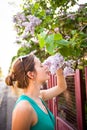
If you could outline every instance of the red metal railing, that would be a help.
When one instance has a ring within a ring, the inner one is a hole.
[[[54,100],[49,100],[48,102],[48,106],[51,111],[52,111],[56,118],[56,125],[55,130],[85,130],[85,96],[84,91],[85,87],[83,82],[83,78],[82,71],[77,69],[74,75],[73,76],[69,76],[67,81],[68,88],[66,92],[65,92],[59,96],[55,98],[52,99]],[[55,86],[57,82],[56,77],[55,75],[51,75],[49,80],[48,83],[47,88],[49,85],[49,88]],[[86,92],[86,100],[87,98],[87,66],[85,69],[85,76]]]

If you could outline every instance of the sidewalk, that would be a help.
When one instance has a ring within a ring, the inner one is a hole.
[[[10,88],[7,86],[6,86],[4,82],[0,81],[0,130],[11,130],[11,123],[12,111],[14,107],[15,103],[17,99],[17,97],[13,95],[12,94]]]

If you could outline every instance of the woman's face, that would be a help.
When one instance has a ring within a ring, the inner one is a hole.
[[[36,56],[34,60],[35,61],[35,65],[36,75],[36,80],[41,83],[42,83],[49,79],[50,77],[50,73],[48,68],[45,64],[44,66]]]

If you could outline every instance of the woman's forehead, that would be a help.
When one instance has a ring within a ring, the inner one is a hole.
[[[34,59],[35,63],[41,63],[40,59],[36,57]]]

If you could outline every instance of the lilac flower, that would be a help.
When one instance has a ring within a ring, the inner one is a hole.
[[[54,74],[56,73],[56,70],[62,67],[64,63],[64,59],[63,56],[58,53],[57,54],[49,57],[45,60],[43,64],[44,64],[48,66],[51,73]]]
[[[70,67],[68,67],[66,66],[63,71],[64,76],[66,77],[74,73],[74,69],[73,69]]]
[[[65,61],[63,57],[60,53],[58,53],[52,56],[49,56],[43,63],[43,64],[48,66],[49,70],[51,73],[51,74],[55,74],[58,69],[62,67],[63,68],[63,72],[65,77],[69,75],[70,74],[74,73],[74,71],[71,66],[72,64],[72,60]]]

